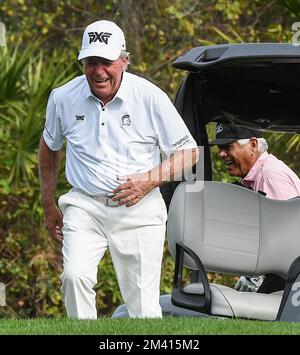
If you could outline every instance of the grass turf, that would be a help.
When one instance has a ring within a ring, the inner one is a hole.
[[[243,335],[247,334],[256,335],[300,335],[300,323],[275,322],[271,322],[244,320],[202,318],[182,317],[168,317],[161,319],[120,319],[100,318],[96,320],[74,320],[61,318],[49,319],[42,318],[30,319],[0,319],[0,334],[3,335],[217,335]]]

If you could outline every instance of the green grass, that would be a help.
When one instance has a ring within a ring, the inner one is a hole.
[[[300,323],[275,322],[271,322],[244,320],[197,318],[188,317],[176,318],[169,317],[162,319],[119,319],[101,318],[97,320],[75,320],[58,318],[54,319],[37,318],[35,319],[0,319],[0,335],[64,335],[109,335],[211,335],[215,334],[224,335],[240,334],[265,335],[291,335],[300,334]]]

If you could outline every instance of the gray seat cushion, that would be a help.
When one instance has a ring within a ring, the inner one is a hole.
[[[249,292],[240,292],[226,286],[218,284],[210,284],[212,296],[211,311],[211,315],[221,316],[242,318],[266,320],[275,320],[278,312],[282,297],[284,291],[280,291],[270,294],[265,294]],[[185,293],[186,292],[203,294],[203,288],[202,283],[193,283],[184,288]]]

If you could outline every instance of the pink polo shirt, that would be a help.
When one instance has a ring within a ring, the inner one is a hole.
[[[264,152],[249,171],[246,177],[241,180],[241,184],[246,187],[250,187],[256,192],[259,190],[265,192],[267,197],[273,199],[284,200],[292,198],[300,195],[300,179],[286,164],[272,155]]]

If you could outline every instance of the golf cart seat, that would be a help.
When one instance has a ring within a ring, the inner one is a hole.
[[[217,316],[238,317],[265,320],[272,320],[279,319],[300,321],[300,301],[298,301],[300,264],[300,197],[289,200],[273,200],[252,191],[236,185],[209,181],[198,181],[194,183],[181,183],[177,188],[173,196],[169,210],[168,229],[168,238],[170,251],[176,260],[175,265],[174,286],[171,298],[174,305],[206,314]],[[286,280],[285,290],[269,294],[246,292],[240,292],[223,285],[209,284],[207,277],[207,271],[247,275],[252,276],[271,273],[280,276]],[[186,286],[182,285],[183,266],[197,272],[197,279]]]

